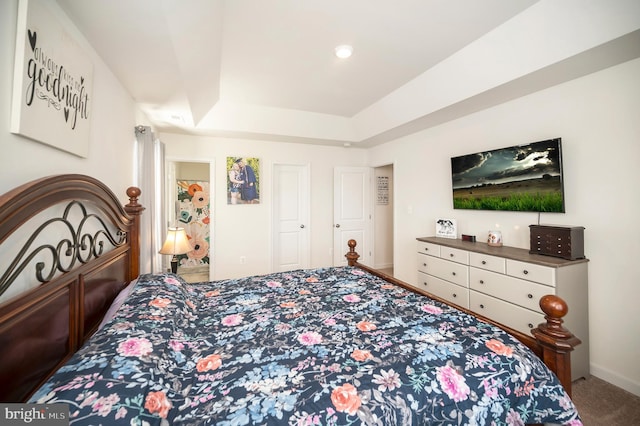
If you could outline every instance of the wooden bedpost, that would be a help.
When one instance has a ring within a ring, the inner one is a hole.
[[[344,256],[348,259],[347,260],[349,266],[354,266],[357,261],[359,257],[359,253],[355,252],[355,247],[357,244],[355,240],[353,239],[348,240],[349,252]]]
[[[129,187],[126,192],[129,198],[129,203],[124,206],[125,211],[131,216],[132,222],[128,236],[130,247],[129,282],[139,276],[140,251],[140,216],[145,208],[137,202],[142,190],[136,187]]]
[[[556,373],[561,383],[571,397],[571,366],[570,353],[582,341],[561,325],[563,322],[562,318],[568,313],[568,307],[565,301],[554,295],[545,295],[540,300],[540,306],[545,315],[546,323],[542,323],[536,328],[531,331],[542,348],[542,360],[550,369]]]

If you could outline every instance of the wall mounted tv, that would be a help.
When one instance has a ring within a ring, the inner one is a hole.
[[[453,197],[453,209],[492,210],[546,212],[565,212],[561,147],[561,138],[555,138],[521,145],[470,154],[451,158]]]

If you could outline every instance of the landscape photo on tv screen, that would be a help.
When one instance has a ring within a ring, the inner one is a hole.
[[[557,138],[532,143],[470,154],[451,158],[453,197],[453,209],[496,210],[546,212],[565,212],[563,186],[561,144],[561,139]]]

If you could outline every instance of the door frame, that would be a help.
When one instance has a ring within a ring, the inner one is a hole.
[[[389,189],[391,193],[391,200],[390,200],[392,212],[392,234],[390,244],[393,246],[391,250],[393,259],[392,264],[395,272],[396,254],[396,246],[395,242],[397,230],[396,228],[397,206],[395,201],[396,191],[396,182],[395,175],[396,165],[394,161],[377,164],[372,166],[372,178],[375,177],[375,169],[388,166],[391,166],[392,172],[391,186]],[[376,217],[376,211],[375,207],[376,199],[376,182],[373,182],[371,186],[371,201],[372,223],[371,239],[373,248],[373,252],[372,259],[375,260],[376,239],[376,235],[375,231],[377,222],[380,219]]]
[[[200,163],[209,164],[210,210],[215,212],[216,207],[215,202],[215,198],[212,193],[215,195],[215,160],[212,158],[206,158],[194,159],[190,157],[185,157],[167,156],[165,159],[165,199],[166,204],[165,209],[167,226],[173,226],[176,220],[175,213],[175,203],[176,199],[175,195],[172,191],[175,187],[176,176],[175,175],[175,163]],[[215,276],[215,262],[216,258],[215,235],[215,219],[210,221],[209,225],[210,247],[209,257],[210,261],[209,266],[209,281],[213,281]]]

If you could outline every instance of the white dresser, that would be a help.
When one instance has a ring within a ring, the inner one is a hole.
[[[572,380],[589,376],[588,288],[587,259],[569,260],[534,254],[530,254],[528,250],[511,247],[493,247],[483,243],[433,237],[418,238],[418,274],[415,286],[460,306],[502,323],[527,334],[545,319],[539,307],[539,300],[543,295],[554,294],[564,299],[570,307],[564,325],[582,341],[572,354]]]

